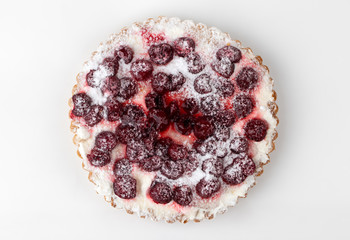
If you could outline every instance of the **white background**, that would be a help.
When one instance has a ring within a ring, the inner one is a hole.
[[[350,1],[242,1],[224,1],[220,0],[202,1],[179,0],[109,1],[2,1],[0,8],[0,127],[0,239],[226,239],[332,239],[349,239],[350,207],[349,175],[350,163],[350,115],[349,111],[350,63]],[[83,170],[69,131],[68,107],[67,103],[76,75],[99,43],[124,26],[158,15],[175,16],[217,27],[252,48],[255,54],[261,55],[271,71],[278,97],[280,125],[276,151],[272,155],[272,160],[258,180],[257,186],[250,191],[247,199],[241,199],[238,205],[214,220],[187,224],[169,224],[142,219],[111,207],[96,193]]]

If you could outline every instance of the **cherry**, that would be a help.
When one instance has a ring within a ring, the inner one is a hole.
[[[169,121],[166,114],[163,110],[153,108],[153,109],[150,110],[148,114],[148,119],[149,125],[152,129],[159,130],[160,132],[165,130],[167,129],[169,125]]]
[[[98,85],[95,81],[94,78],[94,74],[96,70],[93,69],[89,71],[86,76],[86,81],[88,86],[93,87],[98,87]]]
[[[188,71],[193,74],[196,74],[200,72],[204,69],[205,65],[202,60],[198,53],[194,53],[196,52],[190,52],[185,58],[188,65]]]
[[[113,94],[118,94],[120,90],[121,84],[121,83],[120,79],[115,76],[111,76],[106,79],[106,81],[107,89]]]
[[[84,116],[84,119],[87,125],[91,127],[92,127],[100,122],[103,118],[103,113],[104,109],[103,106],[97,105],[93,105],[90,107],[90,111]]]
[[[181,108],[186,112],[190,114],[194,114],[198,112],[199,111],[199,107],[197,101],[193,98],[189,98],[185,99],[181,105]]]
[[[116,134],[117,138],[121,143],[126,144],[129,142],[134,141],[140,140],[142,138],[142,134],[141,130],[139,126],[134,125],[122,124],[119,124],[116,130]]]
[[[204,160],[202,167],[202,170],[207,173],[214,175],[216,177],[220,177],[223,172],[224,168],[223,167],[223,163],[222,159],[209,158],[209,159]]]
[[[134,163],[140,162],[149,156],[152,152],[152,150],[147,148],[145,145],[139,142],[129,141],[129,143],[127,143],[126,150],[126,158],[130,160],[132,162],[136,162]]]
[[[208,121],[206,117],[198,117],[195,121],[194,127],[193,131],[195,136],[199,139],[205,139],[211,136],[214,132],[214,126]]]
[[[162,165],[162,159],[158,156],[153,156],[151,157],[142,159],[139,163],[140,167],[144,170],[149,172],[156,171],[160,169]]]
[[[255,118],[250,120],[249,120],[244,127],[245,136],[249,139],[257,142],[262,141],[265,137],[267,133],[268,125],[266,121],[261,119]]]
[[[169,75],[170,79],[170,80],[166,86],[169,91],[178,91],[183,85],[186,81],[186,80],[182,73],[180,71],[178,74],[174,75],[173,74]]]
[[[219,78],[216,83],[216,88],[218,92],[219,95],[225,98],[228,97],[232,96],[234,93],[234,85],[231,80],[223,78]]]
[[[132,104],[128,104],[123,107],[122,112],[121,119],[124,124],[137,124],[144,121],[146,116],[143,110],[140,106]]]
[[[157,72],[152,78],[152,82],[151,82],[153,90],[158,93],[161,94],[163,94],[167,92],[168,91],[168,87],[171,81],[169,76],[163,72]]]
[[[194,153],[191,153],[189,156],[189,157],[188,161],[182,161],[182,164],[184,169],[184,173],[185,175],[189,175],[193,172],[199,167],[199,163],[200,163],[198,159],[194,156]]]
[[[179,162],[171,161],[164,161],[160,170],[161,174],[170,179],[174,180],[180,178],[184,173],[183,165]]]
[[[90,153],[91,154],[87,154],[87,158],[91,165],[95,167],[101,167],[106,165],[111,162],[111,157],[109,152],[102,151],[98,149],[94,148],[93,148]]]
[[[118,60],[117,58],[109,57],[107,58],[105,58],[102,63],[101,66],[103,66],[112,76],[117,74],[119,66]]]
[[[120,97],[126,100],[127,100],[134,96],[138,91],[137,83],[133,80],[133,79],[125,77],[120,79],[120,89],[118,95]]]
[[[215,138],[220,141],[227,141],[230,137],[230,129],[226,127],[219,127],[217,128],[216,129],[214,135]]]
[[[190,135],[192,131],[193,127],[193,120],[191,116],[187,115],[181,115],[177,121],[174,124],[176,130],[183,135]]]
[[[123,199],[132,199],[136,197],[136,183],[137,185],[136,179],[130,176],[118,176],[113,183],[113,189],[115,194],[119,197]]]
[[[145,103],[147,108],[150,109],[155,108],[159,109],[163,109],[165,106],[165,104],[163,96],[156,93],[148,93],[145,97]]]
[[[193,145],[194,148],[200,155],[204,156],[207,154],[215,154],[216,152],[217,145],[215,141],[213,139],[209,139],[205,141],[201,140],[197,140]]]
[[[169,147],[173,142],[171,138],[160,138],[154,143],[155,155],[159,156],[163,158],[166,158],[168,154],[168,149]]]
[[[238,118],[243,118],[249,115],[253,110],[254,106],[254,102],[252,98],[248,95],[243,94],[236,96],[233,102],[233,107]]]
[[[193,39],[186,37],[180,37],[174,41],[174,49],[176,54],[181,57],[184,57],[195,50],[195,43]]]
[[[190,204],[192,202],[193,196],[192,190],[189,186],[185,185],[181,185],[183,186],[179,186],[174,189],[174,201],[177,203],[182,206],[186,206]]]
[[[210,80],[211,82],[210,76],[207,74],[200,74],[194,81],[194,87],[195,91],[196,91],[201,94],[206,94],[211,92],[212,90]]]
[[[188,152],[186,148],[182,145],[176,144],[174,143],[170,145],[168,149],[168,154],[171,159],[175,161],[179,161],[182,160],[187,159],[188,155]]]
[[[119,159],[121,160],[116,160],[116,161],[113,166],[113,172],[116,177],[121,176],[123,176],[130,175],[132,171],[132,165],[128,159]]]
[[[173,194],[171,189],[169,185],[165,183],[159,182],[153,182],[149,190],[149,194],[152,199],[155,203],[164,204],[166,204],[170,202],[173,198]]]
[[[223,59],[219,61],[219,60],[214,61],[211,65],[212,69],[217,73],[223,77],[228,78],[233,74],[235,67],[233,63],[228,59],[227,58],[223,58]]]
[[[207,180],[207,179],[204,178],[200,180],[196,186],[196,191],[199,196],[205,199],[212,197],[212,196],[220,190],[221,186],[221,184],[219,180],[215,178]]]
[[[258,82],[258,78],[259,78],[257,71],[250,67],[244,67],[239,73],[236,79],[237,86],[238,86],[240,90],[245,91],[251,90],[251,89],[255,88]]]
[[[131,64],[131,69],[130,67],[131,74],[134,79],[138,81],[145,81],[151,77],[152,76],[153,68],[152,64],[150,61],[142,59],[138,59]]]
[[[90,108],[92,100],[86,93],[78,93],[74,95],[73,94],[72,100],[74,104],[74,108],[73,108],[72,112],[75,116],[80,117],[85,116],[90,110]]]
[[[236,136],[238,137],[234,137],[232,141],[230,143],[230,147],[231,151],[238,154],[239,153],[247,152],[248,150],[248,141],[245,137],[241,136]]]
[[[201,104],[200,104],[202,112],[207,115],[212,115],[216,114],[219,110],[221,106],[220,105],[220,101],[215,96],[211,95],[210,96],[204,97],[201,98]]]
[[[256,167],[254,162],[252,159],[245,157],[247,158],[238,158],[234,159],[232,164],[226,167],[222,176],[223,181],[228,184],[231,185],[236,185],[241,183],[248,177],[246,176],[252,175],[255,171]]]
[[[235,122],[236,121],[236,117],[234,112],[230,110],[223,110],[219,112],[218,112],[216,116],[215,117],[216,123],[220,126],[228,127],[232,126]]]
[[[238,48],[231,46],[226,46],[224,47],[219,49],[216,54],[216,58],[219,60],[221,60],[224,58],[226,58],[233,63],[236,63],[240,61],[241,57],[242,57],[241,52]]]
[[[174,53],[172,46],[166,43],[163,43],[159,44],[151,45],[148,51],[150,58],[152,62],[158,65],[164,65],[170,62],[173,58],[173,51]]]
[[[103,131],[98,134],[95,139],[95,146],[96,148],[101,150],[102,151],[110,151],[116,147],[117,143],[116,137],[114,133],[109,131]]]
[[[125,64],[127,64],[131,62],[133,58],[134,54],[133,50],[130,47],[123,45],[122,44],[114,54],[116,58],[117,57],[123,60]]]
[[[177,102],[175,101],[173,101],[169,103],[165,110],[166,115],[167,114],[169,121],[173,121],[174,122],[178,120],[180,111],[179,112],[179,107]]]
[[[114,96],[110,96],[107,100],[105,104],[107,111],[107,120],[110,121],[115,121],[119,120],[120,113],[122,108],[122,104],[118,101],[116,99]]]

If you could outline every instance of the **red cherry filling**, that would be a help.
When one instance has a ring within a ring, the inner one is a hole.
[[[156,93],[150,93],[145,96],[145,103],[147,108],[150,109],[155,108],[159,109],[163,109],[165,106],[165,104],[163,96]]]
[[[134,53],[132,49],[130,47],[123,45],[122,46],[121,45],[117,51],[116,51],[114,55],[119,58],[121,59],[127,64],[131,62],[133,58]]]
[[[153,157],[145,158],[139,162],[139,166],[144,170],[149,172],[156,171],[160,169],[162,165],[162,161],[161,157],[157,156],[151,156]]]
[[[115,121],[119,120],[120,114],[122,108],[122,104],[118,101],[112,96],[110,96],[107,100],[105,104],[107,111],[107,120],[110,121]]]
[[[176,122],[179,117],[179,112],[180,114],[179,107],[176,101],[172,101],[172,103],[171,101],[167,107],[166,106],[165,112],[167,115],[169,120],[173,122]]]
[[[164,161],[160,170],[161,174],[170,179],[174,180],[180,178],[184,173],[184,171],[183,166],[181,162],[169,161]]]
[[[73,94],[72,100],[74,104],[74,108],[73,108],[72,112],[75,116],[80,117],[85,116],[90,110],[90,108],[92,100],[87,94],[83,93],[79,93],[74,95]]]
[[[210,76],[207,74],[201,74],[195,79],[194,84],[194,88],[198,93],[203,94],[210,93],[212,90],[210,80],[211,82]]]
[[[193,39],[186,37],[180,37],[174,41],[174,48],[175,52],[178,56],[183,57],[187,56],[189,53],[194,52],[195,48],[195,43]]]
[[[95,148],[91,150],[90,154],[87,154],[87,158],[91,165],[95,167],[101,167],[107,165],[111,160],[110,153],[108,152],[102,151],[98,149]]]
[[[228,59],[226,58],[222,58],[224,59],[214,61],[211,65],[212,69],[216,72],[223,77],[228,78],[233,74],[235,67],[233,63]]]
[[[103,113],[104,109],[103,106],[97,105],[93,105],[90,107],[90,111],[84,116],[84,119],[87,125],[91,127],[92,127],[100,122],[103,118]]]
[[[136,197],[136,179],[130,176],[117,176],[113,184],[114,193],[119,197],[123,199],[132,199]]]
[[[231,165],[227,166],[224,170],[224,174],[223,172],[222,178],[224,182],[230,185],[236,185],[242,183],[248,176],[253,174],[255,171],[256,167],[254,161],[249,158],[236,158]]]
[[[96,136],[95,141],[95,148],[99,149],[102,151],[110,151],[114,148],[116,147],[117,143],[115,134],[112,132],[107,131],[103,131]]]
[[[245,137],[241,136],[237,136],[239,137],[234,137],[232,141],[230,143],[230,147],[231,151],[238,154],[239,153],[247,152],[248,150],[248,145],[249,147],[248,141]]]
[[[253,89],[257,85],[259,76],[258,77],[258,73],[253,68],[249,67],[244,67],[239,73],[236,79],[237,87],[238,85],[239,89],[243,91],[247,91]]]
[[[177,121],[176,121],[174,125],[176,130],[183,135],[190,135],[192,131],[193,127],[193,121],[191,116],[187,115],[181,115]]]
[[[148,116],[149,127],[156,130],[161,131],[163,131],[167,129],[169,125],[169,121],[166,114],[163,110],[153,108],[149,111]]]
[[[168,82],[167,87],[168,90],[171,91],[178,91],[183,85],[186,81],[186,80],[182,73],[179,72],[179,73],[175,75],[172,74],[168,77],[170,77],[170,82]]]
[[[198,53],[191,52],[185,57],[188,67],[188,71],[193,74],[196,74],[200,72],[204,69],[205,65]]]
[[[231,46],[225,46],[217,51],[216,56],[216,57],[218,60],[222,60],[222,59],[226,58],[233,63],[235,63],[239,62],[242,56],[241,57],[241,52],[238,48]]]
[[[231,80],[223,78],[218,78],[216,84],[216,88],[219,94],[220,95],[225,98],[228,97],[232,96],[234,93],[234,85]]]
[[[170,77],[166,74],[162,72],[157,72],[152,78],[152,87],[154,91],[160,94],[164,94],[165,93],[168,91],[168,87],[170,83]]]
[[[174,189],[174,201],[180,205],[183,206],[187,206],[192,202],[193,196],[192,190],[189,186],[185,185],[181,185],[183,186],[179,186]]]
[[[145,81],[151,77],[152,76],[153,68],[152,64],[150,61],[142,59],[140,59],[135,61],[131,64],[131,66],[130,70],[133,78],[138,81]]]
[[[221,186],[220,180],[215,178],[206,180],[205,178],[202,178],[196,186],[196,191],[199,196],[205,199],[212,197],[212,196],[220,190]]]
[[[133,104],[129,104],[123,107],[121,119],[123,123],[128,124],[136,124],[140,123],[144,121],[146,116],[142,108],[139,106]]]
[[[189,98],[185,99],[181,105],[181,108],[186,112],[190,114],[194,114],[198,112],[199,111],[199,107],[197,101],[193,98]]]
[[[129,99],[135,95],[138,91],[137,83],[132,79],[130,78],[121,78],[120,81],[120,89],[118,95],[120,97],[124,99],[125,100]]]
[[[113,168],[113,172],[116,177],[121,176],[126,176],[131,174],[132,170],[132,166],[129,160],[127,159],[120,159],[115,162]]]
[[[249,120],[244,127],[245,136],[249,139],[257,142],[262,141],[265,137],[267,133],[268,125],[266,121],[261,119],[254,118],[254,119]]]
[[[233,102],[233,107],[238,118],[243,118],[247,116],[252,112],[254,107],[254,103],[253,99],[250,96],[243,94],[236,96]]]
[[[177,161],[183,160],[187,159],[188,155],[188,151],[187,150],[184,146],[177,144],[174,143],[170,145],[168,149],[168,155],[172,160]]]
[[[204,114],[209,115],[213,115],[217,113],[217,112],[220,108],[220,102],[215,96],[211,95],[212,96],[202,97],[201,100],[201,109]]]
[[[164,204],[166,204],[173,200],[173,193],[170,187],[170,186],[165,183],[159,182],[153,182],[149,190],[149,194],[152,199],[155,203]]]
[[[211,136],[214,132],[214,126],[208,121],[206,117],[198,117],[195,121],[194,127],[193,131],[195,136],[199,139],[205,139]]]
[[[210,159],[206,159],[203,163],[202,168],[203,171],[213,175],[216,177],[220,177],[223,172],[223,163],[222,159],[208,158]]]
[[[164,65],[170,62],[173,58],[173,50],[172,46],[166,43],[163,43],[159,44],[150,46],[149,50],[148,51],[150,58],[152,62],[158,65]]]

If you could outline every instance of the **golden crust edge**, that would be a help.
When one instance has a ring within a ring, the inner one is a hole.
[[[270,163],[270,155],[275,149],[275,141],[278,137],[278,133],[276,129],[279,123],[279,119],[277,116],[278,110],[278,106],[276,102],[277,98],[277,94],[273,88],[274,86],[274,81],[270,76],[270,83],[272,87],[272,96],[273,100],[268,103],[268,107],[273,118],[276,122],[276,126],[273,131],[272,136],[271,143],[271,147],[267,155],[268,160],[264,163],[260,163],[259,167],[260,171],[255,174],[253,184],[248,188],[244,196],[238,196],[238,197],[234,206],[239,202],[239,198],[246,198],[250,189],[256,185],[256,177],[261,176],[264,170],[263,167],[269,163]],[[161,221],[163,220],[168,223],[173,223],[177,221],[181,223],[187,223],[189,220],[185,214],[176,215],[176,217],[168,219],[164,218],[158,219],[154,214],[152,209],[147,209],[148,215],[149,216],[139,215],[140,218],[150,218],[155,221]],[[71,120],[70,130],[74,134],[73,139],[73,143],[78,147],[81,141],[79,139],[76,132],[79,126],[75,125],[73,120]],[[241,48],[246,50],[256,58],[254,59],[258,62],[259,66],[266,70],[269,75],[270,70],[267,66],[263,64],[263,60],[261,56],[255,56],[250,48]],[[170,20],[166,17],[160,16],[157,18],[149,18],[143,23],[139,22],[135,22],[132,24],[139,25],[145,25],[152,21],[159,23],[164,20]],[[213,220],[216,216],[216,214],[212,214],[208,211],[203,213],[204,218],[199,219],[195,218],[192,221],[197,223],[202,221],[204,219]],[[77,84],[74,85],[72,91],[72,96],[78,92],[77,90],[79,82],[79,78],[84,72],[77,73],[76,80]],[[95,185],[97,184],[92,180],[92,176],[93,172],[88,170],[82,162],[82,168],[88,172],[88,180]],[[200,31],[204,28],[208,29],[209,28],[206,24],[198,23],[194,25],[197,27],[197,31]],[[103,195],[105,201],[115,208],[117,207],[113,200],[113,198],[109,200]],[[116,36],[121,34],[127,31],[128,27],[123,27],[118,34],[112,34],[111,36],[115,35]],[[70,114],[73,108],[72,98],[69,98],[68,104],[70,108],[69,113]],[[227,32],[221,32],[240,45],[242,43],[238,40],[233,40]],[[138,213],[127,208],[122,208],[129,214],[133,214]],[[82,159],[81,153],[80,153],[78,148],[77,152],[78,157]],[[228,206],[221,214],[225,213],[228,209],[233,206]],[[94,51],[90,58],[92,58],[98,51]],[[110,39],[105,43],[109,44],[113,41]],[[99,45],[105,44],[102,41]],[[179,21],[185,21],[184,19]]]

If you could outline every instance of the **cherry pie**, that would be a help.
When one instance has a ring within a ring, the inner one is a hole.
[[[199,221],[205,218],[213,218],[216,214],[225,212],[229,206],[235,205],[239,197],[245,197],[249,188],[255,184],[255,178],[263,172],[262,168],[269,160],[269,154],[273,149],[277,133],[275,129],[278,124],[276,98],[268,68],[262,64],[262,58],[254,56],[250,48],[243,48],[240,42],[231,39],[228,34],[204,25],[172,18],[160,17],[135,24],[110,37],[108,41],[100,45],[89,61],[85,63],[83,72],[79,73],[70,103],[71,128],[74,133],[74,142],[78,147],[78,154],[83,160],[83,167],[89,171],[89,179],[95,184],[97,192],[115,207],[124,208],[129,213],[136,213],[142,217],[150,217],[157,220],[186,222],[190,220]]]

